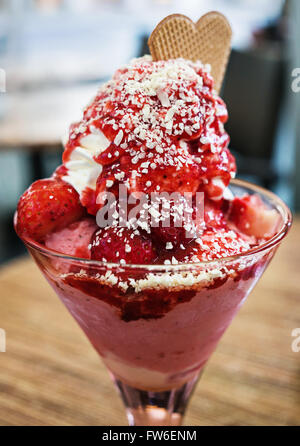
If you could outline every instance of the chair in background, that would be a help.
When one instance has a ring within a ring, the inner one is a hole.
[[[233,50],[231,55],[223,88],[222,95],[227,105],[229,112],[229,119],[226,128],[231,138],[230,146],[237,158],[239,173],[245,176],[256,177],[263,186],[271,189],[280,174],[273,165],[274,145],[277,133],[284,88],[284,70],[285,64],[280,51],[272,47],[261,49],[250,49],[246,51]]]

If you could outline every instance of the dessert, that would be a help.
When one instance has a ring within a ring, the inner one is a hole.
[[[145,56],[116,71],[112,79],[101,87],[93,101],[85,108],[81,121],[71,125],[63,157],[63,164],[55,172],[52,178],[35,182],[20,198],[16,219],[16,230],[29,247],[47,279],[75,318],[116,379],[128,386],[145,391],[158,392],[170,391],[196,379],[224,332],[274,254],[273,245],[264,248],[282,226],[282,217],[276,208],[262,200],[263,194],[241,194],[241,184],[229,185],[236,172],[235,160],[228,148],[229,137],[224,128],[228,116],[225,104],[215,91],[208,66],[180,58],[153,62],[150,56]]]

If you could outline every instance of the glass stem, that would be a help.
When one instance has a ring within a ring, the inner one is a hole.
[[[130,426],[181,426],[184,413],[191,395],[199,376],[199,374],[179,388],[171,390],[156,392],[141,390],[130,386],[114,378],[115,383],[120,393],[125,406],[128,420]]]

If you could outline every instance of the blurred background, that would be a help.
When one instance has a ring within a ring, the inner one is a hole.
[[[81,109],[95,93],[97,86],[111,76],[114,70],[134,57],[148,53],[147,38],[156,24],[166,15],[176,12],[186,14],[195,21],[208,10],[220,10],[230,19],[234,33],[233,48],[222,93],[229,109],[230,119],[226,127],[231,137],[231,149],[237,157],[239,176],[267,187],[279,194],[293,210],[300,210],[300,176],[295,174],[300,167],[300,50],[296,43],[300,41],[300,4],[298,0],[158,0],[0,0],[0,263],[23,253],[24,247],[13,232],[12,217],[20,194],[36,179],[50,175],[61,160],[62,146],[61,140],[71,122],[79,118]],[[297,66],[299,81],[294,77]]]

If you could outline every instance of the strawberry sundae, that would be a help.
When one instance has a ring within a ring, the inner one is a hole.
[[[80,325],[115,377],[134,388],[150,391],[161,391],[177,388],[196,377],[215,348],[218,341],[273,255],[272,240],[282,225],[280,214],[276,208],[263,200],[258,188],[256,194],[244,183],[236,181],[230,184],[236,173],[235,159],[228,149],[229,137],[223,127],[228,117],[225,104],[216,94],[208,66],[182,59],[155,62],[145,56],[116,71],[112,79],[101,87],[96,96],[84,110],[81,121],[71,125],[63,156],[63,163],[50,178],[37,181],[20,197],[15,223],[17,232],[27,245],[48,280]]]

